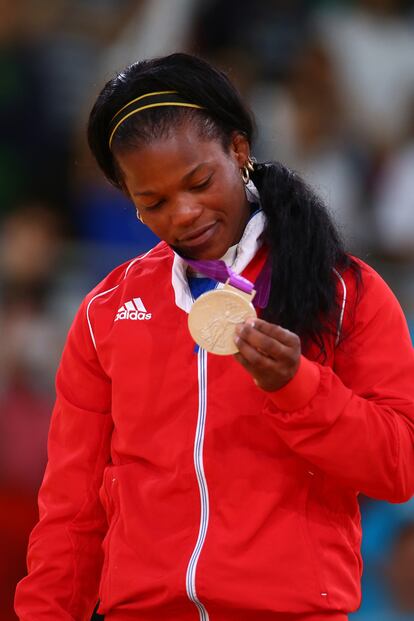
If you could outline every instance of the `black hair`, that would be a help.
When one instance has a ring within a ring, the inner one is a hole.
[[[224,73],[216,69],[200,58],[182,53],[176,53],[168,56],[134,63],[107,83],[98,97],[89,117],[88,136],[89,146],[100,167],[110,182],[117,187],[122,188],[120,176],[113,155],[109,146],[109,130],[111,119],[120,109],[135,98],[150,92],[169,90],[177,91],[182,98],[193,104],[200,105],[202,109],[175,107],[167,107],[151,109],[129,118],[117,129],[112,144],[112,151],[119,147],[133,147],[166,136],[173,128],[189,119],[195,122],[202,136],[219,139],[225,149],[230,145],[232,132],[236,130],[244,134],[251,145],[255,129],[253,117],[246,107],[237,91]]]
[[[324,352],[323,333],[336,334],[340,314],[340,303],[336,295],[338,280],[334,271],[341,272],[350,267],[354,271],[358,283],[360,276],[358,265],[345,251],[339,235],[322,201],[307,185],[300,176],[279,163],[255,164],[252,178],[259,192],[262,208],[267,220],[264,236],[269,247],[272,267],[271,289],[269,302],[262,315],[264,319],[281,325],[299,335],[304,349],[314,341],[318,346],[323,356]],[[225,149],[230,145],[233,132],[237,131],[244,134],[251,145],[255,130],[254,119],[237,90],[224,73],[197,57],[181,53],[176,53],[165,57],[134,63],[107,83],[99,95],[90,115],[88,130],[89,145],[101,169],[112,184],[121,188],[122,180],[109,144],[109,130],[111,119],[125,105],[135,98],[153,91],[174,90],[188,102],[202,106],[202,109],[175,107],[158,107],[131,116],[116,130],[111,149],[135,147],[167,135],[174,127],[188,119],[195,123],[201,135],[221,141]]]

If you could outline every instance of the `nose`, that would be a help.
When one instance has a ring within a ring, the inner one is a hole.
[[[176,202],[173,206],[170,215],[172,226],[177,229],[184,229],[194,224],[202,213],[203,209],[200,205],[188,198]]]

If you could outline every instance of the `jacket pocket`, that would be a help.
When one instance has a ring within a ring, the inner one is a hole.
[[[109,467],[105,470],[102,491],[102,497],[107,514],[108,524],[108,530],[102,544],[104,553],[104,559],[99,590],[100,603],[99,612],[103,613],[107,612],[111,591],[111,575],[110,571],[111,563],[111,551],[113,536],[120,514],[120,507],[118,491],[118,481],[116,476],[114,467]]]
[[[329,608],[328,597],[327,581],[320,547],[316,531],[317,529],[317,523],[314,518],[313,501],[313,490],[315,483],[316,474],[311,471],[307,472],[309,482],[305,510],[305,535],[309,548],[312,559],[314,572],[319,589],[319,599],[321,606],[325,605]]]
[[[349,601],[358,602],[360,591],[361,561],[359,551],[360,530],[359,525],[357,503],[355,493],[351,490],[344,488],[321,473],[316,472],[310,477],[306,511],[306,518],[310,545],[313,553],[315,566],[321,588],[321,596],[330,606],[341,608],[345,605],[349,605]]]

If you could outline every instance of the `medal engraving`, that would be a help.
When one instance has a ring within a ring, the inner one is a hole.
[[[249,317],[256,317],[256,313],[251,301],[254,295],[241,292],[230,285],[226,285],[226,287],[205,293],[196,300],[189,314],[188,322],[190,333],[198,345],[209,352],[221,355],[235,354],[238,350],[234,341],[235,329],[236,325],[241,323]]]

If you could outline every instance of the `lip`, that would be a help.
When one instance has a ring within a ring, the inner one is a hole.
[[[188,248],[192,248],[203,245],[209,241],[214,234],[217,225],[217,221],[196,229],[196,230],[180,238],[178,241],[179,246]]]

